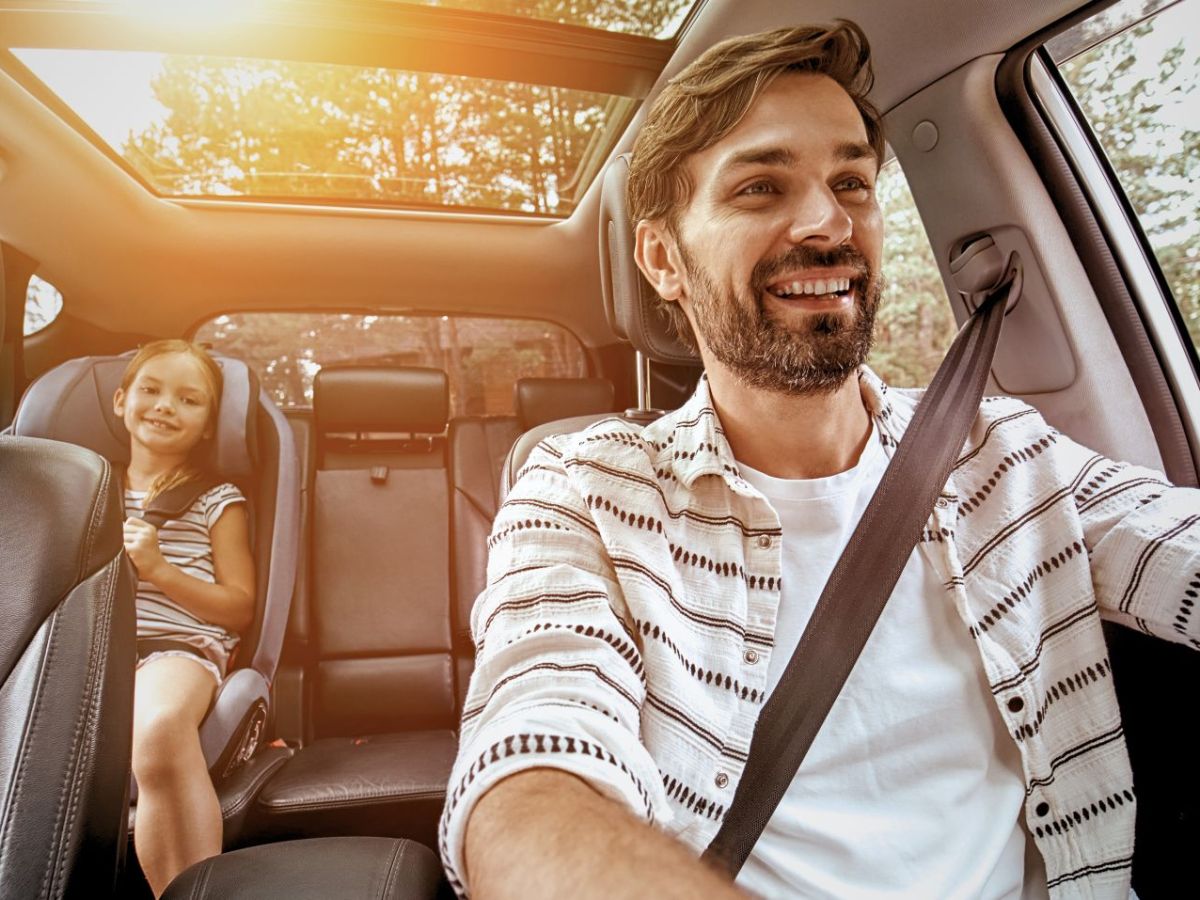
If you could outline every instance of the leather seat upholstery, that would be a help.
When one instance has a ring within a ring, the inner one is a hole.
[[[611,381],[603,378],[522,378],[514,385],[515,416],[477,416],[452,419],[449,428],[450,475],[453,490],[452,521],[454,565],[454,592],[453,627],[458,709],[462,706],[474,661],[475,649],[470,629],[470,614],[476,599],[486,585],[487,539],[500,502],[504,459],[523,431],[564,416],[612,411],[615,391]]]
[[[441,865],[431,850],[413,841],[366,837],[352,838],[347,837],[292,841],[238,850],[199,862],[179,875],[163,895],[163,900],[258,900],[272,896],[289,900],[328,900],[332,898],[354,898],[358,900],[424,900],[435,897],[441,875]]]
[[[307,631],[311,650],[308,731],[313,737],[268,783],[258,799],[256,837],[263,838],[350,834],[411,838],[432,844],[456,745],[456,704],[450,628],[450,528],[445,436],[449,391],[443,371],[411,367],[333,367],[322,368],[314,381],[314,467],[311,494],[311,574]]]
[[[0,531],[0,568],[4,573],[4,624],[0,638],[0,898],[106,895],[112,891],[123,854],[130,764],[135,643],[133,570],[122,552],[122,502],[111,465],[92,451],[60,442],[17,437],[0,437],[0,491],[6,523]]]

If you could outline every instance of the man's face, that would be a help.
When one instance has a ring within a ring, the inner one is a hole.
[[[791,394],[834,391],[866,359],[882,286],[878,271],[882,245],[882,219],[874,192],[878,161],[868,142],[862,118],[848,94],[827,76],[806,73],[781,76],[762,94],[736,129],[716,144],[688,159],[693,188],[692,199],[674,226],[680,273],[677,298],[684,306],[706,359],[715,359],[750,386]]]

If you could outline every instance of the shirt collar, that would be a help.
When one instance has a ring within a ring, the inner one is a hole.
[[[712,400],[711,390],[707,376],[702,375],[692,396],[682,407],[649,426],[645,434],[664,452],[666,463],[681,484],[690,488],[700,476],[713,475],[724,477],[734,488],[742,481],[736,460],[726,438]],[[886,453],[890,458],[911,417],[916,402],[905,396],[903,403],[893,404],[893,393],[878,375],[864,365],[857,374],[865,406],[875,423]]]

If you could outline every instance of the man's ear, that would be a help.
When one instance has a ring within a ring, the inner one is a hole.
[[[124,409],[125,393],[123,389],[119,388],[114,392],[113,405],[114,413],[119,417],[123,417]]]
[[[635,228],[635,261],[650,284],[662,299],[672,302],[678,301],[686,295],[686,273],[674,234],[660,220],[640,220]]]

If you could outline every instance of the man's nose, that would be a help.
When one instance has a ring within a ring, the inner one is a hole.
[[[852,234],[853,222],[832,188],[823,183],[811,187],[798,195],[791,212],[788,237],[793,244],[805,244],[816,246],[836,247],[848,241]]]
[[[174,405],[170,399],[164,395],[160,395],[156,398],[155,407],[156,411],[165,412],[174,412]]]

